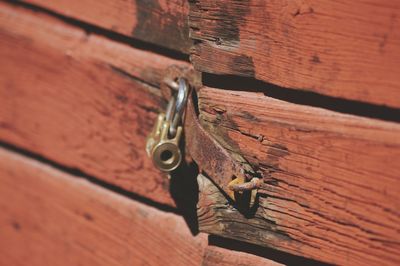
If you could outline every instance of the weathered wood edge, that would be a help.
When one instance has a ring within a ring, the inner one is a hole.
[[[82,1],[56,0],[23,0],[22,2],[31,4],[51,11],[63,16],[91,24],[98,27],[127,36],[174,50],[187,54],[192,46],[192,42],[189,37],[188,15],[189,11],[187,0],[137,0],[131,1],[109,0]]]

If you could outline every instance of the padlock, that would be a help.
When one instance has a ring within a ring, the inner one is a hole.
[[[182,127],[183,117],[190,88],[186,80],[182,78],[178,78],[176,81],[176,87],[178,88],[178,92],[173,95],[169,102],[165,113],[161,113],[159,114],[155,125],[147,140],[146,147],[147,154],[152,160],[155,166],[160,170],[166,172],[170,172],[176,169],[182,161],[182,155],[179,146],[183,128]]]
[[[159,114],[156,125],[147,140],[146,148],[148,156],[151,158],[155,166],[160,170],[165,172],[169,172],[175,170],[179,165],[181,161],[182,157],[181,152],[179,147],[179,143],[182,132],[182,127],[180,126],[177,128],[175,136],[172,138],[169,137],[170,121],[166,119],[165,114]]]

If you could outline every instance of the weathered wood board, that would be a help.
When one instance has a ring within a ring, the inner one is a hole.
[[[354,1],[305,0],[291,1],[280,1],[248,0],[244,1],[230,0],[213,1],[209,0],[191,0],[190,15],[191,36],[196,43],[190,57],[196,69],[210,73],[235,75],[251,77],[284,87],[315,92],[326,95],[398,108],[400,107],[400,30],[400,2],[388,0]]]
[[[23,2],[35,5],[52,11],[63,16],[81,21],[115,32],[147,42],[162,46],[185,53],[188,53],[192,43],[189,37],[188,15],[189,11],[188,2],[185,0],[135,0],[131,1],[121,0],[82,0],[78,1],[64,0],[23,0]]]
[[[90,183],[82,178],[66,174],[55,169],[22,156],[0,149],[0,265],[7,265],[162,265],[200,265],[208,238],[203,234],[192,236],[182,217],[172,213],[167,213],[131,200]]]
[[[202,121],[205,126],[214,126],[218,134],[243,154],[246,159],[259,169],[264,178],[264,184],[260,192],[259,206],[254,218],[248,219],[226,204],[225,199],[213,185],[200,181],[200,195],[198,215],[201,230],[207,232],[275,248],[302,256],[336,264],[364,265],[369,264],[398,264],[400,260],[400,166],[400,124],[348,115],[322,109],[294,104],[270,98],[260,93],[228,91],[205,87],[200,91],[199,100]]]
[[[48,16],[0,3],[0,55],[2,59],[0,81],[0,140],[31,151],[67,167],[73,168],[156,201],[170,205],[174,204],[169,194],[168,180],[155,169],[145,153],[145,138],[152,127],[159,109],[162,105],[158,90],[146,84],[158,85],[166,68],[172,65],[187,66],[187,63],[174,60],[117,43],[93,34],[87,35],[83,30],[70,26]]]

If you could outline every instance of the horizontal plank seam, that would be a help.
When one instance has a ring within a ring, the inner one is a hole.
[[[121,76],[130,80],[132,80],[138,83],[141,83],[145,87],[149,87],[149,88],[148,92],[151,94],[156,94],[153,92],[157,91],[160,93],[159,87],[157,87],[153,84],[145,80],[131,74],[123,69],[118,67],[111,64],[108,64],[108,65],[112,70],[113,71]],[[156,109],[150,109],[147,107],[146,107],[139,105],[141,108],[147,110],[145,111],[153,112],[158,114],[160,110]],[[159,95],[160,94],[156,95],[159,96]]]
[[[120,43],[126,44],[136,49],[147,51],[155,53],[174,59],[189,62],[189,55],[164,47],[152,43],[148,43],[144,41],[137,39],[133,37],[129,37],[119,33],[111,31],[101,27],[66,16],[53,11],[43,7],[28,3],[10,0],[2,0],[5,2],[12,5],[20,7],[37,12],[46,14],[62,21],[67,24],[83,29],[87,34],[94,33],[101,36],[113,41]]]
[[[178,209],[156,202],[132,192],[126,190],[114,185],[108,183],[95,177],[88,174],[79,169],[66,166],[60,164],[42,156],[42,155],[35,153],[2,141],[0,141],[0,148],[20,155],[39,162],[45,165],[49,166],[67,174],[74,177],[84,179],[96,185],[113,192],[126,197],[130,199],[166,212],[173,213],[179,215],[183,215]],[[137,185],[141,185],[139,181]]]
[[[203,85],[206,86],[226,90],[233,90],[255,92],[262,93],[268,97],[284,101],[290,103],[321,108],[341,113],[395,122],[400,122],[400,109],[381,105],[377,105],[369,103],[330,96],[325,95],[309,91],[296,90],[292,88],[288,88],[279,86],[249,77],[243,77],[232,75],[220,75],[207,73],[203,73]]]
[[[208,235],[208,242],[209,246],[214,246],[231,250],[248,253],[257,256],[269,259],[282,264],[287,265],[311,265],[309,266],[318,265],[332,265],[327,263],[316,260],[295,255],[282,251],[266,247],[264,247],[234,239],[227,238],[220,236],[212,235]]]

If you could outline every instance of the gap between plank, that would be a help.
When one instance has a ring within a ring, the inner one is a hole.
[[[271,248],[263,247],[253,244],[237,240],[231,239],[226,238],[214,235],[208,235],[208,246],[214,246],[230,250],[242,252],[250,254],[274,261],[288,266],[293,265],[302,265],[315,266],[319,265],[324,266],[332,264],[330,264],[307,258],[295,255],[285,252],[277,250]]]
[[[203,73],[202,78],[203,85],[215,88],[227,90],[247,91],[252,92],[262,92],[265,96],[288,102],[303,105],[321,108],[337,112],[388,121],[396,122],[400,122],[400,109],[384,106],[376,105],[368,103],[329,96],[324,95],[309,91],[304,91],[282,87],[252,78],[229,75],[220,75],[207,73]]]
[[[40,12],[54,17],[66,23],[76,27],[80,28],[85,31],[88,36],[93,33],[104,37],[110,40],[129,45],[130,46],[136,49],[147,51],[155,53],[174,59],[189,62],[189,55],[155,44],[145,42],[138,39],[108,30],[95,25],[78,20],[71,17],[66,16],[45,8],[32,4],[18,1],[8,0],[2,0],[5,2],[12,5],[17,6],[37,12]]]
[[[183,214],[176,208],[161,204],[144,197],[123,189],[117,186],[108,183],[86,173],[76,168],[72,168],[59,164],[44,157],[38,154],[13,145],[11,144],[0,141],[0,147],[6,150],[26,157],[30,159],[34,160],[77,178],[82,178],[94,184],[135,201],[142,203],[163,211],[173,213],[179,215]]]

